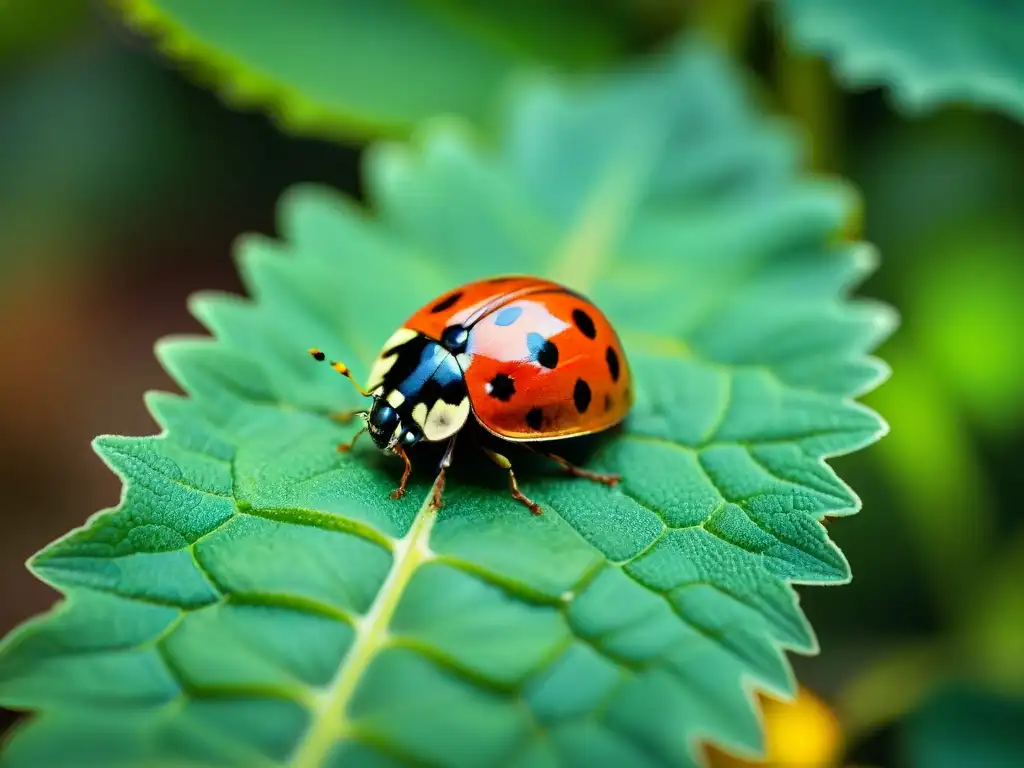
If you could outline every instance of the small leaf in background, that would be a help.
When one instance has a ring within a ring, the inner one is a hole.
[[[1024,4],[999,0],[902,0],[898,3],[882,0],[777,0],[783,21],[794,46],[829,58],[838,76],[850,87],[887,85],[899,105],[910,112],[922,112],[947,103],[968,103],[1000,110],[1024,121]]]
[[[124,500],[36,556],[33,571],[69,596],[55,612],[20,627],[0,649],[0,703],[41,712],[16,734],[5,754],[10,766],[57,765],[56,745],[75,743],[74,768],[179,760],[226,765],[693,765],[699,741],[711,741],[747,758],[761,752],[760,722],[747,695],[751,686],[785,699],[796,687],[784,651],[816,652],[816,642],[791,584],[840,584],[851,578],[847,562],[825,533],[823,519],[856,513],[860,502],[824,460],[872,444],[886,429],[876,414],[852,401],[884,379],[886,368],[868,354],[894,327],[891,310],[846,296],[875,264],[869,248],[835,239],[853,204],[846,186],[800,177],[799,150],[790,134],[749,107],[735,73],[707,47],[682,45],[639,69],[574,92],[543,81],[522,86],[494,151],[482,151],[451,125],[435,125],[414,148],[388,144],[371,152],[366,175],[374,216],[322,188],[295,188],[281,204],[280,241],[251,236],[240,244],[240,268],[251,299],[206,294],[191,305],[216,339],[166,341],[158,354],[190,398],[151,395],[148,405],[166,433],[156,438],[102,437],[96,448],[125,481]],[[442,511],[431,509],[431,473],[423,471],[399,503],[387,498],[400,467],[368,446],[342,456],[333,447],[352,433],[323,414],[357,404],[351,388],[304,353],[313,344],[364,370],[381,344],[422,303],[471,278],[512,271],[559,278],[592,297],[620,330],[636,379],[636,405],[624,428],[599,440],[587,466],[625,476],[616,490],[577,481],[540,464],[522,463],[519,480],[547,512],[535,518],[507,495],[503,474],[457,452]]]
[[[401,0],[359,0],[355,2],[308,0],[285,4],[271,0],[117,0],[129,23],[153,37],[161,51],[183,62],[234,106],[267,109],[282,126],[297,133],[334,138],[406,133],[418,122],[436,115],[455,114],[483,122],[492,115],[497,96],[512,73],[524,68],[545,67],[568,71],[587,70],[612,61],[621,50],[625,26],[618,13],[575,0],[471,3],[464,0],[418,3]]]
[[[968,765],[989,768],[1018,768],[1024,764],[1024,699],[996,694],[959,684],[945,687],[924,703],[904,724],[902,738],[903,763],[910,768],[963,768]]]

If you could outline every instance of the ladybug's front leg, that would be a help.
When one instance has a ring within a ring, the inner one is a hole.
[[[536,515],[542,514],[541,507],[527,497],[520,491],[510,462],[505,456],[487,448],[483,447],[484,452],[499,466],[508,471],[509,475],[509,485],[512,496],[518,501],[529,508],[532,513]]]
[[[401,498],[405,495],[409,478],[411,474],[412,466],[409,457],[401,445],[394,446],[394,452],[403,459],[405,466],[399,487],[392,492],[390,496],[393,500],[397,500]]]
[[[437,511],[443,507],[442,495],[445,483],[445,475],[446,469],[450,466],[455,442],[455,435],[450,439],[439,465],[439,472],[435,483],[432,504]]]
[[[531,449],[543,455],[559,464],[567,473],[573,476],[587,479],[613,487],[620,482],[621,476],[617,474],[595,473],[572,464],[562,457],[548,453],[544,453]]]
[[[359,437],[363,434],[367,432],[367,427],[363,427],[352,437],[348,443],[342,443],[337,446],[337,451],[341,453],[347,453],[351,451]]]

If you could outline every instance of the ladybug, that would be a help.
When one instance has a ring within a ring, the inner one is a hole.
[[[401,457],[406,465],[399,487],[390,495],[396,500],[404,495],[412,468],[408,450],[421,442],[447,443],[434,488],[433,505],[440,508],[445,469],[450,465],[456,437],[472,419],[500,442],[520,443],[552,459],[572,475],[615,486],[619,475],[593,473],[537,448],[533,444],[602,432],[622,422],[632,406],[631,374],[619,337],[601,311],[583,296],[555,282],[527,276],[510,276],[478,280],[451,291],[423,307],[389,338],[373,364],[364,390],[343,362],[329,363],[337,372],[349,378],[363,396],[372,398],[370,409],[335,415],[342,422],[361,416],[366,424],[340,451],[349,451],[360,435],[367,431],[378,448]],[[511,495],[537,515],[541,508],[520,491],[510,461],[498,451],[480,446],[493,461],[508,472]],[[318,361],[326,360],[323,352],[313,347],[309,352]]]

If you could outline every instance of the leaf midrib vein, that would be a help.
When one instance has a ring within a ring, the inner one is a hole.
[[[612,250],[623,234],[643,189],[643,183],[651,173],[663,139],[659,133],[629,145],[612,158],[604,172],[604,176],[584,202],[575,220],[569,228],[552,260],[547,274],[555,281],[570,285],[582,292],[589,292],[613,255]]]
[[[391,567],[368,612],[356,623],[354,641],[341,663],[335,676],[324,689],[317,705],[312,711],[310,726],[298,744],[288,765],[298,768],[315,768],[322,765],[331,748],[350,728],[347,710],[358,685],[372,661],[388,641],[388,628],[403,594],[417,568],[433,556],[427,545],[438,514],[433,505],[433,487],[418,510],[406,536],[396,543]]]

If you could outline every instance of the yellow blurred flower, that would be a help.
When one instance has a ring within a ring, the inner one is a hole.
[[[711,768],[832,768],[840,760],[843,743],[842,733],[836,717],[825,703],[810,691],[801,686],[795,699],[790,702],[783,702],[766,695],[760,695],[765,731],[766,758],[762,761],[742,759],[728,754],[713,746],[705,747],[706,764]]]

